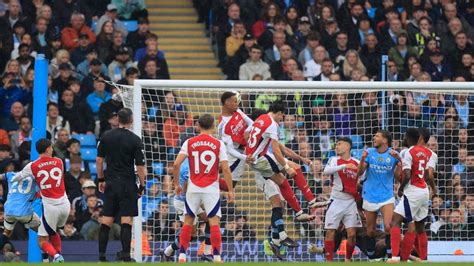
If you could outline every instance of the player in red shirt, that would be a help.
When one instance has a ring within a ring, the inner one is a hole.
[[[58,158],[52,157],[53,149],[51,141],[45,138],[36,141],[36,149],[39,155],[38,159],[28,164],[19,172],[13,177],[12,181],[21,181],[29,176],[33,176],[39,188],[43,203],[43,207],[42,222],[38,230],[38,241],[41,249],[53,258],[53,262],[64,262],[64,258],[61,254],[61,239],[58,230],[65,225],[68,216],[70,212],[70,205],[65,191],[64,176],[64,169],[62,160]],[[51,238],[51,243],[48,242]]]
[[[324,170],[323,174],[328,175],[332,175],[332,189],[330,202],[326,212],[325,221],[325,228],[326,232],[325,241],[325,251],[326,261],[333,261],[335,246],[334,242],[336,231],[339,227],[341,222],[345,227],[347,234],[346,250],[345,261],[352,261],[352,254],[356,245],[356,234],[357,228],[362,227],[362,223],[357,208],[356,200],[360,198],[357,188],[358,177],[357,172],[359,161],[351,156],[351,151],[352,143],[351,138],[343,137],[338,139],[335,148],[337,156],[330,158]]]
[[[421,129],[409,128],[406,133],[405,142],[409,147],[407,150],[403,151],[403,165],[404,177],[398,191],[398,195],[401,199],[395,209],[391,226],[391,237],[392,257],[389,262],[407,261],[409,257],[418,236],[419,255],[421,259],[426,259],[427,253],[427,238],[424,227],[424,221],[428,214],[429,190],[425,180],[428,179],[434,193],[436,193],[436,188],[432,180],[433,176],[433,172],[437,162],[437,155],[425,146],[430,136],[429,132],[425,129]],[[402,242],[401,253],[399,249],[401,240],[401,225],[404,220],[407,224],[407,231]]]
[[[184,142],[174,164],[173,174],[176,195],[180,195],[183,191],[179,183],[180,171],[181,165],[186,158],[189,158],[189,168],[190,176],[187,187],[185,203],[186,209],[186,213],[179,240],[179,263],[186,263],[186,251],[190,243],[194,219],[200,207],[203,206],[208,218],[210,226],[210,237],[214,258],[214,262],[222,262],[220,255],[221,242],[220,219],[221,215],[220,202],[219,175],[219,165],[224,176],[228,189],[228,202],[232,202],[234,198],[231,173],[228,163],[226,148],[223,142],[211,136],[214,130],[214,117],[208,113],[200,116],[198,124],[201,133],[197,136],[189,139]]]
[[[309,215],[303,212],[300,204],[287,180],[283,174],[283,170],[290,176],[294,176],[298,174],[294,167],[294,163],[288,162],[284,155],[285,152],[291,158],[305,159],[285,147],[278,140],[278,123],[283,119],[285,111],[284,105],[280,102],[275,102],[270,105],[268,113],[260,116],[256,119],[251,130],[245,151],[247,155],[253,157],[254,161],[251,165],[252,169],[258,172],[266,179],[272,179],[278,186],[282,195],[290,206],[296,213],[295,217],[297,221],[306,221],[313,220],[314,216]],[[271,144],[272,152],[268,152]],[[317,203],[315,201],[310,204]]]

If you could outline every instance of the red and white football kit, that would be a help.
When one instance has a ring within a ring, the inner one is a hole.
[[[58,158],[45,156],[27,164],[23,169],[14,176],[13,180],[19,181],[29,176],[33,176],[39,188],[43,203],[43,209],[42,222],[38,230],[38,235],[42,236],[55,235],[57,230],[65,225],[65,224],[70,212],[70,204],[66,195],[64,177],[64,169],[62,160]]]
[[[338,156],[330,158],[323,172],[326,175],[332,175],[332,187],[330,203],[327,209],[325,219],[325,229],[338,229],[341,222],[343,223],[346,228],[363,227],[357,210],[356,199],[361,198],[357,190],[357,184],[358,178],[356,169],[345,168],[347,164],[351,164],[357,167],[360,162],[356,159],[351,157],[349,160],[345,160]]]
[[[437,162],[437,155],[428,148],[420,145],[409,147],[403,154],[403,170],[410,169],[411,175],[410,181],[404,189],[404,194],[402,198],[395,208],[395,212],[404,217],[407,221],[409,223],[413,221],[421,221],[426,218],[428,214],[429,198],[429,190],[425,181],[424,176],[425,170],[429,168],[435,169]]]
[[[251,119],[239,109],[230,116],[220,116],[218,128],[218,138],[223,141],[226,146],[229,164],[232,174],[232,180],[239,181],[243,175],[246,157],[244,150],[246,143],[244,135],[245,133],[253,123]]]
[[[201,205],[203,205],[208,217],[218,216],[221,217],[219,179],[219,163],[223,161],[227,161],[226,147],[222,141],[207,134],[203,134],[190,138],[184,142],[179,153],[184,155],[189,158],[189,171],[190,177],[187,188],[185,205],[186,207],[186,214],[195,217]]]

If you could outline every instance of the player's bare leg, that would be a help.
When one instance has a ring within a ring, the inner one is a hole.
[[[376,239],[375,241],[376,233],[376,228],[377,212],[364,211],[365,217],[366,217],[367,227],[367,251],[369,259],[373,259],[373,257],[375,253],[375,249]]]
[[[392,257],[391,240],[391,228],[392,216],[394,212],[394,204],[387,204],[381,207],[381,211],[383,219],[385,236],[385,241],[387,257],[390,258]]]
[[[295,220],[300,222],[304,222],[313,220],[316,218],[315,217],[306,213],[304,213],[299,202],[298,201],[290,185],[289,184],[287,179],[280,173],[278,174],[274,174],[271,178],[279,187],[282,195],[283,197],[294,211],[295,211]]]
[[[355,228],[346,228],[347,236],[346,247],[345,262],[351,262],[352,260],[352,255],[356,245],[356,239],[357,229]]]
[[[391,233],[390,231],[391,236],[392,258],[386,261],[389,263],[396,263],[400,262],[400,254],[401,232],[401,226],[404,218],[399,214],[398,213],[394,213],[392,217],[391,228]]]

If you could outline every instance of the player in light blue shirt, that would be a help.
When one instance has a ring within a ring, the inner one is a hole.
[[[391,133],[384,130],[380,130],[375,135],[373,139],[373,147],[364,151],[362,155],[358,170],[359,177],[365,172],[365,177],[361,182],[363,186],[362,196],[363,200],[363,207],[367,222],[367,233],[368,237],[367,246],[367,253],[371,259],[375,252],[375,244],[376,222],[379,209],[382,214],[384,223],[385,239],[388,257],[391,257],[390,236],[390,225],[394,209],[394,179],[399,180],[401,169],[401,158],[397,151],[390,148],[392,139]]]
[[[30,176],[18,182],[19,181],[12,182],[15,173],[11,172],[9,172],[0,175],[0,180],[6,179],[8,183],[8,195],[7,200],[4,206],[5,213],[4,224],[5,229],[3,233],[0,237],[0,249],[1,251],[6,243],[11,243],[9,240],[13,232],[14,227],[17,222],[23,223],[27,229],[28,228],[37,231],[40,224],[40,220],[37,214],[34,213],[32,206],[36,197],[36,193],[39,191],[34,179]]]

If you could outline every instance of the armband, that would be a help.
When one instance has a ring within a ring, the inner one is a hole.
[[[98,178],[98,182],[101,183],[101,182],[105,182],[105,178]]]

